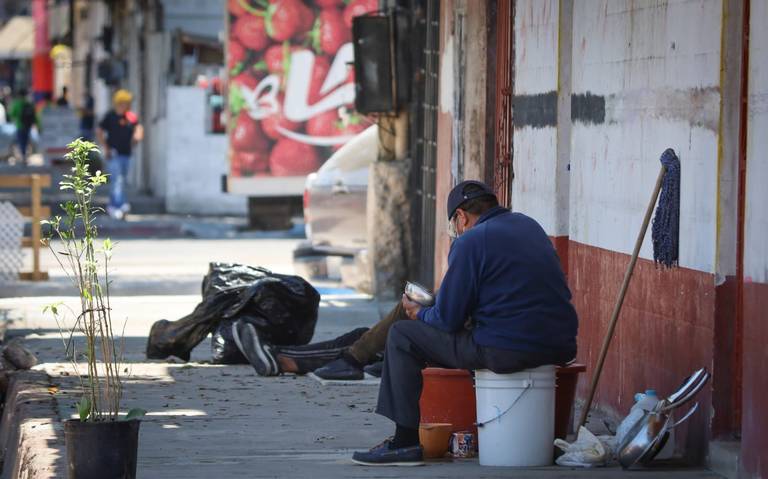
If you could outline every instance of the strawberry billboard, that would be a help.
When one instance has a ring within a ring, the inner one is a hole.
[[[378,0],[228,0],[227,69],[228,73],[227,106],[230,175],[228,179],[228,191],[252,196],[301,194],[305,176],[317,170],[334,151],[370,124],[367,119],[354,112],[353,46],[351,42],[352,17],[378,10]]]

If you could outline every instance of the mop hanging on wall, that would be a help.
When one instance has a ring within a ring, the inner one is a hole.
[[[655,263],[667,268],[677,266],[679,249],[679,214],[680,192],[680,162],[673,149],[666,149],[660,158],[661,168],[636,241],[633,252],[618,295],[595,369],[585,404],[580,417],[577,429],[586,423],[589,412],[624,300],[654,209],[658,198],[658,206],[653,220],[652,239]]]
[[[664,151],[660,160],[666,171],[663,177],[659,199],[652,225],[652,241],[654,262],[668,268],[678,266],[679,248],[679,219],[680,197],[680,162],[674,151],[670,148]]]

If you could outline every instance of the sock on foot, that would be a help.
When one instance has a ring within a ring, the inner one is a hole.
[[[405,427],[406,426],[396,425],[396,429],[394,438],[390,444],[390,449],[397,449],[415,446],[419,445],[420,442],[419,437],[419,430],[417,429]]]

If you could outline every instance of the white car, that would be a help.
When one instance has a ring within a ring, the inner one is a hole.
[[[340,274],[345,274],[345,266],[354,265],[354,269],[364,268],[367,239],[367,190],[370,166],[376,159],[378,152],[378,126],[372,125],[343,146],[328,159],[317,172],[307,176],[304,194],[304,213],[307,241],[302,243],[294,252],[294,264],[298,273],[311,278],[334,277],[337,263],[341,265]],[[360,271],[356,271],[357,276],[368,276]],[[353,280],[349,283],[358,283]]]

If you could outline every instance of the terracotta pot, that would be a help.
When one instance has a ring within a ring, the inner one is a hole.
[[[453,429],[453,425],[448,423],[428,423],[426,424],[421,424],[419,429],[420,441],[423,447],[425,459],[435,459],[444,457],[448,451],[451,434]]]

